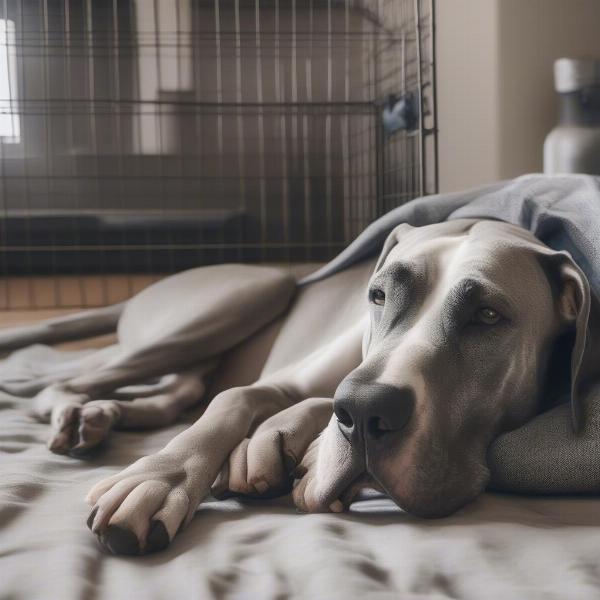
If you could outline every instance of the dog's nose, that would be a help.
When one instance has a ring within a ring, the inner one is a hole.
[[[410,386],[398,387],[385,384],[375,383],[367,384],[347,382],[343,382],[336,391],[334,399],[334,412],[337,418],[339,427],[344,436],[350,441],[363,435],[367,439],[378,439],[389,433],[398,431],[404,428],[408,422],[413,412],[415,401],[414,391]]]

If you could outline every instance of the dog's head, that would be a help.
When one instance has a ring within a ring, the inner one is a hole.
[[[370,321],[363,343],[363,361],[336,389],[333,419],[321,437],[314,500],[325,508],[358,480],[370,479],[406,511],[423,517],[448,515],[481,492],[489,479],[485,456],[491,443],[501,432],[521,426],[542,408],[540,404],[560,391],[560,380],[572,385],[574,425],[580,421],[579,398],[589,378],[589,359],[586,354],[590,296],[589,285],[583,273],[566,253],[554,252],[520,228],[502,222],[461,220],[419,228],[401,225],[389,236],[368,287]],[[561,370],[566,357],[567,370]]]

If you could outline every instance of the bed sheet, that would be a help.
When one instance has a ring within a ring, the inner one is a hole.
[[[96,600],[214,598],[294,598],[513,599],[597,599],[600,595],[600,500],[588,498],[533,498],[487,494],[449,519],[425,521],[408,516],[383,497],[373,495],[354,504],[348,514],[299,515],[287,498],[265,502],[232,500],[203,502],[191,524],[164,553],[143,557],[116,557],[105,554],[84,524],[89,510],[82,499],[93,482],[116,472],[139,457],[162,447],[172,436],[186,426],[185,422],[153,433],[115,432],[108,447],[86,461],[53,455],[45,447],[49,427],[29,416],[29,401],[4,395],[0,397],[0,598],[19,599]]]

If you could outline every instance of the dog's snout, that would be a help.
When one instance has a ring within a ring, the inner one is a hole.
[[[408,422],[413,411],[415,398],[413,389],[409,386],[399,387],[379,383],[363,384],[342,383],[336,392],[334,400],[334,412],[337,418],[339,429],[348,440],[353,442],[358,436],[367,439],[378,439],[389,433],[398,431],[404,428]]]

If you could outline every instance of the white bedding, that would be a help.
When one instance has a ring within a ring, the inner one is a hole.
[[[87,461],[53,455],[45,447],[49,427],[28,416],[30,402],[0,394],[0,599],[89,600],[266,599],[309,598],[337,599],[368,598],[501,600],[600,599],[600,499],[587,498],[540,499],[487,494],[449,519],[426,521],[407,516],[385,499],[373,498],[353,504],[351,514],[300,515],[287,498],[268,502],[205,502],[188,528],[180,533],[166,552],[132,559],[105,554],[85,525],[88,509],[82,498],[94,482],[117,472],[143,455],[156,451],[187,425],[183,423],[155,432],[114,432],[108,446]],[[372,267],[367,264],[350,269],[324,281],[320,292],[306,288],[272,347],[279,325],[275,324],[229,356],[217,388],[235,384],[227,378],[233,373],[236,385],[254,380],[267,357],[271,370],[305,353],[307,339],[320,344],[335,333],[341,311],[322,310],[323,298],[341,308],[350,293],[362,294]]]
[[[600,597],[600,500],[583,498],[561,499],[534,499],[487,494],[451,518],[428,522],[407,516],[385,499],[372,498],[354,504],[349,515],[302,515],[285,499],[267,502],[208,502],[200,506],[196,518],[164,553],[140,558],[123,558],[106,555],[84,524],[88,510],[82,497],[93,482],[115,472],[137,458],[164,445],[184,424],[153,433],[114,433],[110,446],[94,458],[84,461],[53,455],[44,447],[49,427],[28,417],[28,402],[2,395],[0,399],[0,598],[20,599],[96,600],[214,598],[383,598],[548,599],[596,599]]]

